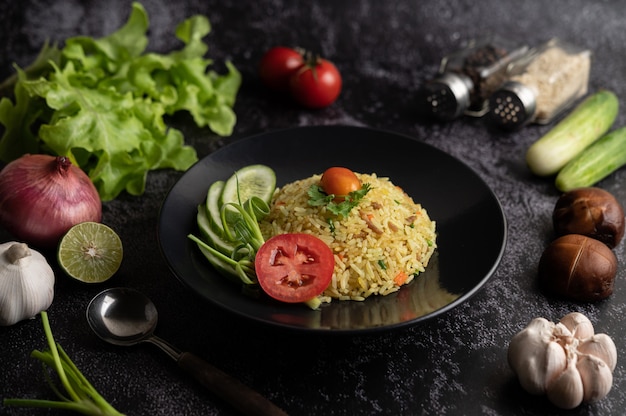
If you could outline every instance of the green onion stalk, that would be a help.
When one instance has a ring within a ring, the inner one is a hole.
[[[258,222],[269,214],[270,209],[268,204],[259,197],[253,196],[243,204],[239,203],[225,203],[220,210],[221,221],[224,229],[225,239],[238,244],[228,256],[193,234],[188,234],[188,238],[195,242],[213,258],[213,262],[217,261],[225,265],[230,272],[234,272],[244,284],[244,287],[253,287],[259,284],[255,270],[254,262],[256,254],[265,241]],[[317,296],[304,302],[307,306],[314,310],[318,309],[321,303]],[[226,211],[228,207],[235,208],[236,213]]]
[[[229,241],[239,243],[229,257],[191,233],[187,237],[195,242],[225,263],[233,268],[242,282],[248,285],[253,285],[257,283],[254,265],[254,258],[256,253],[265,241],[259,226],[258,221],[269,213],[269,205],[259,198],[253,195],[245,204],[229,203],[225,204],[221,207],[220,214],[226,237]],[[228,206],[234,208],[238,213],[229,217],[227,211]],[[230,219],[234,216],[234,220]]]
[[[6,406],[20,407],[60,409],[71,411],[90,416],[124,416],[102,397],[75,365],[59,344],[54,341],[46,311],[41,311],[41,316],[45,334],[48,342],[48,349],[44,351],[34,350],[30,355],[42,362],[45,377],[54,392],[61,400],[19,399],[4,399],[2,403]],[[65,391],[64,395],[51,379],[48,369],[55,370]]]

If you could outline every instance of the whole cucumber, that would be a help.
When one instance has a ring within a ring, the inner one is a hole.
[[[615,94],[607,90],[600,90],[585,99],[567,116],[538,140],[529,147],[526,156],[526,162],[533,173],[540,176],[549,176],[555,174],[584,149],[597,140],[608,131],[617,116],[619,104]]]
[[[592,186],[626,164],[626,127],[622,127],[605,135],[591,145],[567,164],[558,174],[555,181],[557,189],[564,192],[577,188]]]

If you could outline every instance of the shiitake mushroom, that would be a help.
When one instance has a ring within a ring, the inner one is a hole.
[[[577,301],[596,301],[604,299],[612,294],[617,268],[617,258],[611,249],[601,241],[590,237],[578,234],[567,234],[554,240],[544,251],[539,262],[538,273],[541,284],[553,294]]]
[[[587,187],[572,190],[561,195],[557,201],[552,216],[554,230],[557,236],[562,236],[568,234],[579,234],[594,238],[604,243],[610,248],[616,247],[624,236],[625,228],[625,217],[623,207],[610,192],[596,187]]]

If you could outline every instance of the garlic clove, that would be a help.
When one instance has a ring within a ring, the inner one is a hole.
[[[601,334],[596,334],[591,337],[584,340],[578,345],[578,352],[582,354],[592,355],[602,360],[612,372],[615,368],[617,363],[617,352],[616,347],[612,339],[607,334],[599,333]]]
[[[611,388],[613,380],[612,371],[603,360],[592,355],[586,355],[581,357],[576,365],[581,378],[584,389],[583,402],[591,402],[599,400],[603,398],[607,395]]]
[[[566,358],[564,349],[558,344],[552,341],[555,324],[543,318],[534,318],[526,328],[519,332],[511,339],[508,350],[508,358],[509,364],[518,377],[520,383],[525,390],[532,394],[541,394],[545,392],[547,379],[551,379],[565,368]]]
[[[594,328],[590,320],[586,316],[581,313],[577,312],[573,312],[564,316],[564,317],[559,321],[569,329],[573,336],[579,339],[585,339],[594,335]]]
[[[582,403],[584,396],[584,388],[581,376],[575,365],[576,359],[568,361],[567,368],[547,386],[546,393],[549,400],[556,406],[563,409],[572,409],[578,406]]]
[[[544,378],[545,388],[559,376],[565,369],[567,365],[567,355],[566,351],[559,343],[552,341],[547,344],[545,353]]]
[[[577,342],[578,340],[566,326],[560,322],[555,324],[553,334],[554,338],[563,346],[573,344],[575,339]]]

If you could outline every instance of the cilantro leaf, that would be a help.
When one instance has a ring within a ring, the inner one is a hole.
[[[309,199],[308,204],[312,206],[321,206],[326,205],[334,199],[334,195],[327,195],[319,185],[311,185],[307,192]]]
[[[325,205],[328,211],[335,215],[343,217],[347,217],[353,208],[356,207],[369,191],[371,187],[368,183],[362,185],[361,189],[351,192],[341,200],[335,201],[336,196],[332,194],[326,194],[319,185],[313,185],[306,191],[309,197],[308,204],[312,206],[323,206]]]

